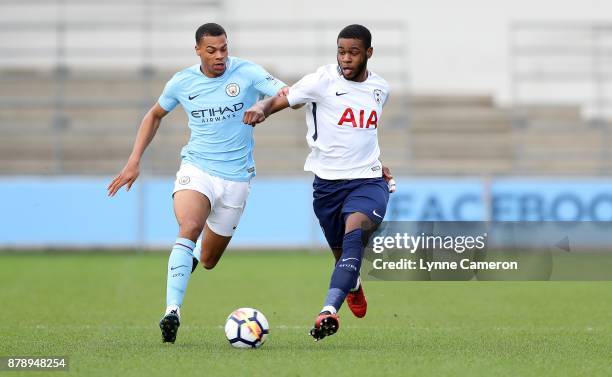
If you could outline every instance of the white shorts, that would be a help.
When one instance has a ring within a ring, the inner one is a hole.
[[[177,173],[173,193],[183,190],[193,190],[201,193],[209,199],[211,206],[211,212],[207,220],[208,227],[214,232],[219,235],[227,237],[231,237],[234,233],[245,207],[246,201],[250,191],[250,182],[240,182],[227,180],[219,177],[213,176],[190,164],[183,163]]]

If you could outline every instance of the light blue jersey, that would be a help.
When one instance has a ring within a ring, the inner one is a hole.
[[[248,61],[233,57],[228,57],[226,70],[222,76],[215,78],[209,78],[200,71],[200,65],[194,65],[175,74],[168,82],[158,101],[161,107],[167,111],[171,111],[180,103],[189,117],[188,125],[191,130],[191,135],[188,143],[181,151],[182,160],[198,167],[209,174],[233,181],[249,181],[255,174],[255,165],[253,157],[254,140],[252,127],[243,123],[243,112],[252,106],[264,95],[273,96],[286,84],[276,79],[258,65]]]

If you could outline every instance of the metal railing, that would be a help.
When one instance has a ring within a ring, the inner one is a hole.
[[[529,126],[538,126],[537,122],[530,121],[527,114],[529,107],[541,105],[564,107],[576,107],[584,119],[570,124],[561,120],[557,124],[547,125],[539,125],[542,129],[548,126],[550,135],[573,128],[578,136],[575,142],[579,142],[581,132],[598,133],[603,143],[598,149],[601,161],[599,172],[605,175],[612,173],[611,155],[612,139],[610,132],[610,122],[612,115],[612,22],[536,21],[522,21],[511,24],[509,32],[509,68],[511,91],[515,128],[522,131]],[[517,146],[517,163],[525,156],[521,146]],[[532,159],[549,159],[554,158],[545,153],[540,156],[527,156]]]
[[[584,106],[585,113],[589,118],[604,120],[612,116],[612,42],[612,23],[560,22],[532,22],[513,22],[510,31],[510,68],[513,102],[517,104],[538,102],[579,104]]]
[[[89,133],[94,143],[97,136],[108,131],[103,123],[96,127],[96,122],[73,118],[72,114],[89,109],[98,114],[95,118],[103,118],[105,113],[121,109],[141,115],[156,99],[164,82],[169,79],[171,73],[197,62],[193,49],[195,28],[205,21],[220,22],[227,29],[231,54],[255,61],[289,82],[315,70],[318,66],[335,61],[335,39],[344,22],[312,21],[288,22],[273,20],[238,22],[228,19],[222,0],[178,0],[169,2],[160,0],[86,2],[75,0],[5,0],[0,5],[0,83],[5,89],[0,88],[0,138],[7,140],[23,131],[17,125],[32,124],[45,135],[52,151],[46,158],[54,162],[38,172],[56,174],[89,172],[66,169],[65,149],[61,141],[72,133]],[[407,26],[399,21],[373,23],[375,54],[371,68],[390,81],[395,91],[408,89],[409,85],[407,62]],[[113,127],[113,132],[124,132],[126,138],[133,139],[138,121],[130,119],[108,121],[124,123]],[[130,82],[129,90],[114,92],[110,89],[107,93],[97,85]],[[2,167],[4,157],[0,156],[0,174],[10,172]],[[186,126],[182,124],[173,128],[184,134]],[[76,89],[76,83],[85,83],[86,88]],[[31,90],[11,90],[10,85]],[[16,154],[9,157],[15,159],[26,157]],[[42,113],[38,118],[24,115]],[[156,153],[154,144],[149,154]]]

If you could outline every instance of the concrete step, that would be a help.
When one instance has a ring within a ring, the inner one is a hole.
[[[575,124],[582,124],[584,121],[580,106],[575,105],[549,104],[545,105],[519,105],[511,109],[512,116],[516,119],[521,119],[528,120],[529,125],[530,124],[536,125],[544,123],[551,123],[553,124],[561,122],[566,123],[571,122]]]
[[[411,107],[434,107],[438,108],[445,107],[463,107],[467,106],[472,107],[490,107],[494,104],[492,96],[486,95],[469,95],[459,94],[455,95],[441,94],[422,94],[411,96],[408,101]]]
[[[598,175],[604,173],[610,174],[612,172],[610,164],[605,162],[600,159],[590,159],[586,158],[574,159],[567,159],[563,160],[555,158],[543,158],[539,159],[533,159],[518,161],[515,166],[515,171],[519,174],[527,173],[538,174],[563,175]]]
[[[425,174],[469,175],[496,174],[506,174],[511,172],[512,166],[511,161],[505,158],[490,158],[486,159],[478,158],[465,158],[461,159],[451,158],[414,158],[405,165],[409,171],[418,174]]]

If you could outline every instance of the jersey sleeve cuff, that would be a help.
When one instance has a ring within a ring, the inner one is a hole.
[[[286,97],[290,107],[297,105],[302,103],[303,102],[299,102],[299,99],[292,95],[290,90],[290,92]]]
[[[165,111],[169,112],[173,110],[174,106],[172,106],[172,104],[167,101],[165,101],[161,98],[157,100],[161,108],[162,107]]]

